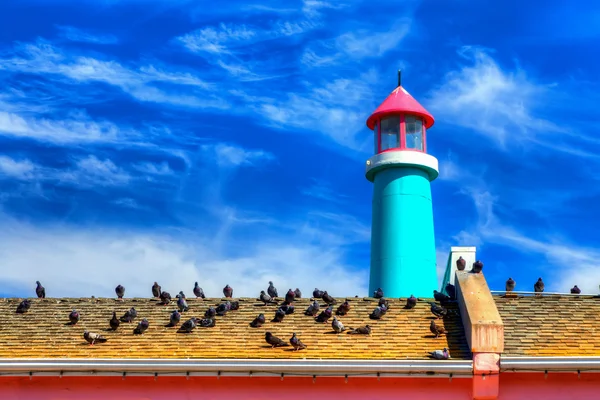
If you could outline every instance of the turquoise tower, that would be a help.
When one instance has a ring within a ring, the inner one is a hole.
[[[382,288],[386,297],[407,297],[412,294],[417,297],[432,297],[433,290],[438,288],[436,273],[436,257],[431,190],[430,184],[438,175],[438,160],[427,153],[426,132],[434,123],[434,117],[412,97],[401,85],[399,74],[398,86],[373,113],[367,120],[366,124],[374,133],[374,155],[366,163],[366,178],[374,184],[372,208],[371,256],[369,291],[371,295],[377,288]]]

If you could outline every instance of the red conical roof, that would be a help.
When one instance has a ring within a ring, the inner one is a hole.
[[[379,106],[371,115],[368,119],[366,123],[369,129],[373,129],[377,119],[390,114],[406,113],[420,116],[424,121],[425,126],[428,130],[434,123],[434,119],[432,115],[407,92],[402,86],[398,86]]]

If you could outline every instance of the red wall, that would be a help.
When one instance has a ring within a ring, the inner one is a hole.
[[[600,373],[582,373],[579,379],[576,373],[559,373],[549,372],[545,379],[544,373],[501,373],[500,377],[499,400],[512,400],[521,399],[544,400],[589,400],[600,399]]]
[[[30,381],[29,377],[0,377],[0,400],[65,400],[80,399],[93,400],[97,399],[126,400],[176,399],[180,400],[193,399],[214,400],[235,399],[283,399],[288,400],[316,398],[352,400],[391,399],[429,400],[436,398],[447,400],[458,400],[471,399],[472,378],[456,378],[452,379],[427,377],[419,378],[382,378],[379,382],[374,378],[349,378],[346,384],[344,378],[317,378],[314,384],[311,377],[286,377],[282,382],[280,378],[260,377],[222,377],[218,380],[214,377],[192,377],[188,380],[183,377],[158,377],[156,381],[151,377],[128,377],[124,380],[120,377],[33,377]]]

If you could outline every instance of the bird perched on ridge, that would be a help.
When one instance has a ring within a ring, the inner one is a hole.
[[[315,288],[313,292],[313,298],[322,298],[324,292],[320,290],[317,288]]]
[[[121,285],[120,284],[115,288],[115,292],[119,300],[122,300],[124,296],[125,292],[125,288]]]
[[[186,297],[183,291],[180,291],[176,297],[178,297],[178,296],[184,299],[186,299]]]
[[[233,289],[227,284],[223,290],[223,293],[226,298],[232,298],[233,294]]]
[[[285,297],[285,302],[289,303],[290,305],[294,301],[296,297],[294,291],[290,288],[286,294]]]
[[[378,302],[378,306],[385,306],[386,309],[389,310],[389,302],[388,300],[384,298],[380,298]]]
[[[474,273],[481,273],[484,265],[483,264],[480,260],[478,260],[474,263],[473,263],[471,272]]]
[[[375,319],[377,320],[382,318],[387,312],[387,308],[385,305],[381,305],[376,307],[369,316],[370,319]]]
[[[355,334],[370,335],[372,330],[370,326],[368,324],[363,327],[360,327],[355,329],[349,328],[350,330],[346,333],[349,334]]]
[[[272,281],[269,281],[269,285],[267,291],[268,295],[274,298],[278,297],[278,292],[276,288],[274,286]]]
[[[227,312],[231,310],[231,302],[229,301],[224,302],[226,303],[222,303],[217,306],[216,311],[216,315],[221,316],[227,315],[226,314]]]
[[[460,256],[458,260],[457,258],[456,264],[457,268],[458,271],[462,271],[465,269],[466,265],[466,260],[461,257],[463,256]]]
[[[331,305],[336,303],[336,301],[333,297],[329,295],[327,291],[324,291],[322,295],[322,298],[324,302],[328,305]]]
[[[263,289],[260,293],[259,300],[263,302],[265,306],[268,304],[272,304],[277,303],[272,297],[267,294],[266,294],[264,290]]]
[[[444,327],[440,326],[438,326],[435,322],[435,320],[432,320],[430,324],[430,330],[435,336],[437,339],[441,334],[445,334],[446,332]]]
[[[36,294],[38,298],[45,298],[46,294],[45,293],[45,288],[41,285],[40,281],[36,281]]]
[[[406,309],[410,309],[414,308],[417,304],[417,298],[412,295],[411,293],[411,295],[407,300],[406,304],[404,308]]]
[[[193,317],[184,322],[180,327],[178,331],[180,333],[191,333],[197,326],[197,324],[198,318]]]
[[[339,306],[336,312],[336,315],[343,316],[347,314],[350,310],[351,308],[350,304],[347,300]]]
[[[282,309],[278,309],[276,312],[274,317],[272,321],[270,322],[282,322],[286,314]]]
[[[205,295],[202,288],[198,285],[198,281],[197,283],[196,281],[193,290],[193,292],[196,297],[196,298],[200,298],[205,299]]]
[[[204,316],[204,318],[212,318],[216,316],[217,312],[215,308],[213,307],[209,307],[205,313]]]
[[[215,319],[204,318],[196,322],[198,326],[208,328],[213,327],[217,324],[216,323]]]
[[[316,299],[315,301],[314,299],[313,303],[308,306],[305,312],[305,315],[312,316],[314,316],[319,312],[320,306]]]
[[[169,305],[172,299],[172,298],[169,292],[163,291],[165,292],[161,292],[160,295],[161,304],[166,305],[164,306]]]
[[[161,294],[161,286],[155,281],[152,287],[152,294],[154,298],[159,298]]]
[[[316,322],[322,323],[326,323],[332,315],[333,309],[332,305],[331,307],[330,305],[329,307],[320,313],[315,319]]]
[[[114,310],[113,313],[112,317],[109,321],[109,325],[113,331],[116,331],[118,328],[120,324],[120,322],[116,315],[116,313]]]
[[[447,283],[445,287],[446,292],[450,298],[452,300],[456,300],[456,287],[450,283]]]
[[[80,316],[76,309],[73,309],[71,313],[69,315],[69,320],[71,325],[75,325],[79,322]]]
[[[171,327],[173,327],[179,324],[181,317],[181,315],[179,311],[178,310],[174,310],[170,315],[170,318],[168,326]]]
[[[505,290],[506,292],[510,292],[514,291],[516,284],[516,282],[511,278],[513,277],[509,277],[505,285]]]
[[[374,293],[373,297],[379,299],[384,297],[384,293],[382,289],[380,288],[378,288]]]
[[[295,308],[293,305],[284,303],[278,309],[282,311],[287,315],[294,313],[295,309]]]
[[[145,318],[140,321],[139,322],[136,328],[134,329],[133,333],[136,334],[143,334],[149,327],[149,321]]]
[[[23,314],[28,312],[31,306],[31,301],[28,299],[24,299],[24,300],[20,302],[18,306],[17,305],[16,313]]]
[[[254,328],[258,328],[262,326],[266,321],[264,314],[260,313],[251,323],[250,321],[250,326]]]
[[[428,353],[430,357],[434,359],[443,360],[451,358],[447,348],[442,349],[444,350],[437,350]]]
[[[436,290],[434,290],[433,293],[434,299],[442,303],[447,302],[451,300],[450,296],[447,295]]]
[[[131,307],[131,309],[125,312],[123,316],[119,319],[123,322],[130,323],[137,317],[137,312],[134,307]]]
[[[343,332],[346,329],[341,321],[339,321],[335,316],[332,322],[332,330],[333,328],[334,332],[339,333]]]
[[[290,339],[290,343],[294,349],[296,351],[300,350],[305,349],[307,348],[305,344],[304,345],[298,337],[297,337],[296,333],[293,333],[292,337]]]
[[[275,336],[270,332],[266,331],[268,332],[265,332],[265,340],[272,348],[277,347],[281,347],[288,346],[290,345],[279,338]]]
[[[189,307],[186,300],[184,296],[181,295],[181,291],[176,297],[177,297],[177,305],[180,313],[181,312],[185,312],[189,310]]]
[[[534,292],[538,293],[540,293],[535,295],[537,296],[541,296],[541,293],[544,292],[545,285],[541,277],[540,277],[534,285]]]
[[[239,309],[239,301],[234,301],[230,302],[230,311],[234,311]]]
[[[430,302],[431,307],[430,309],[432,313],[433,314],[438,318],[442,318],[448,315],[448,310],[442,306],[437,305],[436,303]]]
[[[84,330],[83,336],[86,341],[91,345],[95,344],[96,343],[103,343],[107,342],[108,339],[103,336],[99,334],[90,332],[86,330]]]
[[[579,294],[581,293],[581,289],[576,285],[574,285],[574,287],[570,289],[570,293],[573,294]]]
[[[296,288],[294,292],[295,297],[296,299],[300,299],[302,298],[302,294],[299,288]]]

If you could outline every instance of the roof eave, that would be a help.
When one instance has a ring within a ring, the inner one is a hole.
[[[526,356],[522,357],[512,356],[502,356],[500,360],[500,367],[501,371],[581,371],[600,370],[600,357],[596,356],[548,357],[540,357]]]

